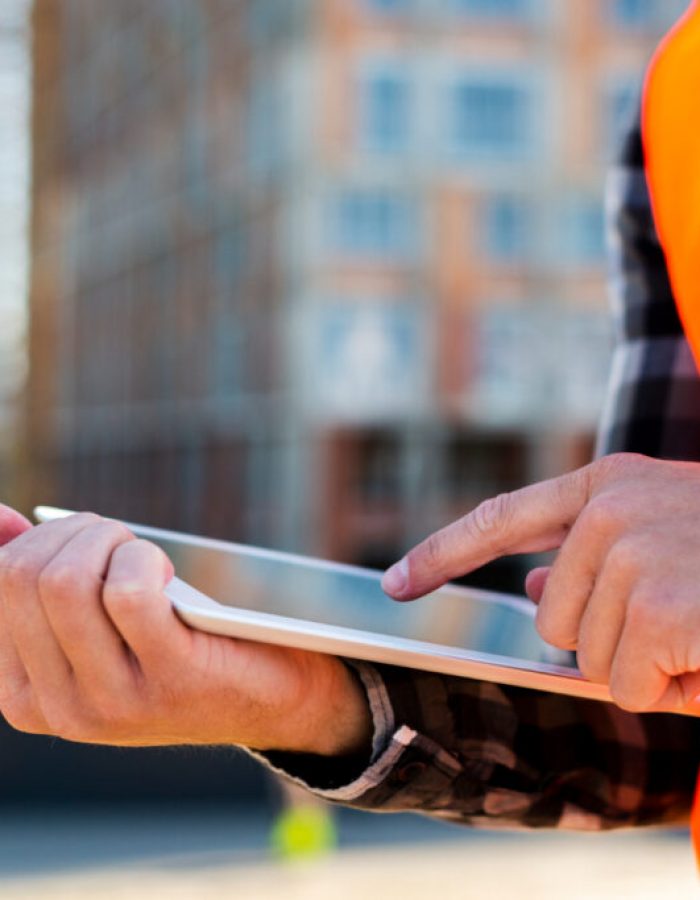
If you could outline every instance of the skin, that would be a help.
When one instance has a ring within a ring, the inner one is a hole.
[[[205,634],[186,627],[176,616],[162,589],[174,572],[171,563],[158,547],[133,536],[123,525],[86,513],[34,527],[15,511],[0,505],[0,711],[13,726],[25,732],[54,735],[73,741],[116,745],[235,744],[261,750],[272,749],[333,755],[370,752],[371,720],[363,690],[345,666],[333,657]]]
[[[383,586],[395,599],[412,600],[503,555],[557,550],[553,566],[531,572],[525,586],[530,597],[538,605],[536,625],[544,640],[562,649],[575,650],[581,672],[592,681],[608,684],[614,702],[631,712],[684,711],[700,714],[700,464],[654,460],[631,454],[611,455],[575,472],[490,499],[459,520],[429,536],[386,573]]]

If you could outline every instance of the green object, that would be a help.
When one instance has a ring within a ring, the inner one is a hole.
[[[273,825],[270,836],[271,847],[276,854],[285,859],[306,858],[325,854],[333,850],[337,844],[337,833],[332,813],[323,806],[294,804],[290,806],[280,813]]]

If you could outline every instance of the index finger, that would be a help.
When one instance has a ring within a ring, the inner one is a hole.
[[[500,557],[518,553],[541,552],[559,547],[589,498],[591,493],[592,467],[588,466],[566,475],[531,485],[514,492],[502,494],[481,504],[461,519],[432,534],[408,553],[401,561],[388,570],[381,583],[385,592],[397,599],[411,600],[430,592],[451,579],[468,573]]]

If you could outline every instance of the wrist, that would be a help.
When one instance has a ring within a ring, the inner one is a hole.
[[[298,745],[293,749],[297,752],[328,756],[371,756],[373,734],[373,723],[369,703],[365,689],[356,673],[339,659],[327,656],[328,671],[315,682],[321,689],[317,692],[311,692],[307,709],[306,727],[299,736]]]

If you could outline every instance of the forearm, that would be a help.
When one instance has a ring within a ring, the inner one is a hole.
[[[318,757],[356,759],[366,762],[370,758],[372,750],[373,722],[366,692],[355,670],[336,658],[328,656],[323,658],[327,668],[320,676],[316,673],[310,684],[306,702],[299,713],[289,749],[294,752],[310,754]]]

